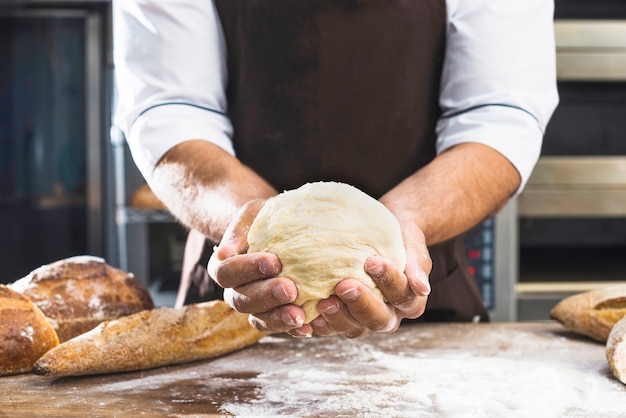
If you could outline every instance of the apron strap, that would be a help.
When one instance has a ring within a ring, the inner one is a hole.
[[[223,289],[216,284],[210,277],[207,270],[207,264],[212,252],[212,247],[203,234],[196,230],[191,229],[188,235],[185,247],[181,275],[181,279],[175,305],[176,307],[211,300],[222,299],[223,295]]]

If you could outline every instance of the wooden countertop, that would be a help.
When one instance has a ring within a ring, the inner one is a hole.
[[[606,362],[603,345],[566,331],[554,322],[532,323],[448,324],[420,324],[403,326],[397,333],[372,335],[358,341],[339,338],[319,338],[300,340],[281,336],[267,337],[255,346],[217,359],[141,372],[76,378],[48,378],[29,374],[0,378],[0,417],[40,416],[79,417],[172,416],[318,416],[495,417],[626,417],[626,386],[613,378]]]

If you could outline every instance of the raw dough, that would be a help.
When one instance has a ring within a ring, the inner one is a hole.
[[[381,203],[353,186],[334,182],[318,182],[306,184],[297,189],[284,192],[267,201],[251,226],[248,236],[249,252],[271,252],[278,256],[282,264],[281,276],[291,278],[298,286],[298,296],[295,302],[305,310],[305,324],[319,315],[317,303],[333,294],[336,284],[345,278],[351,278],[359,280],[382,296],[372,280],[364,271],[364,262],[369,256],[378,255],[391,260],[403,271],[406,263],[406,255],[399,224],[389,210]]]

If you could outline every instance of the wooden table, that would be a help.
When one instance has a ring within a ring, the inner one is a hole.
[[[613,378],[606,362],[603,345],[567,332],[554,322],[536,323],[448,324],[406,325],[395,334],[370,336],[364,339],[320,338],[301,340],[279,336],[266,338],[256,346],[213,360],[140,372],[101,376],[57,379],[32,375],[24,375],[0,378],[0,417],[40,416],[79,417],[172,416],[203,416],[226,415],[252,416],[415,417],[626,417],[626,386]]]

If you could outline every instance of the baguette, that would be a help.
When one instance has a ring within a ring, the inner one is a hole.
[[[23,295],[10,289],[4,285],[0,285],[0,375],[10,375],[31,372],[34,364],[45,352],[59,344],[56,333],[39,308]]]
[[[555,306],[550,313],[550,317],[561,323],[565,328],[592,338],[600,342],[605,343],[611,330],[616,323],[626,315],[626,284],[623,284],[577,294],[564,299]]]
[[[90,256],[77,256],[57,261],[40,267],[21,279],[8,286],[23,294],[36,304],[50,320],[55,328],[60,342],[64,342],[93,328],[103,321],[114,319],[148,309],[154,309],[154,303],[148,290],[134,275],[108,265],[102,258]]]
[[[626,317],[623,317],[612,329],[607,340],[606,351],[606,356],[611,370],[615,377],[623,383],[626,383]]]
[[[113,373],[149,369],[167,365],[179,364],[219,356],[254,344],[265,334],[251,327],[248,322],[247,316],[232,309],[222,301],[212,301],[175,308],[166,307],[142,312],[104,323],[90,331],[62,344],[48,352],[38,360],[34,367],[34,373],[41,375],[71,376]]]

